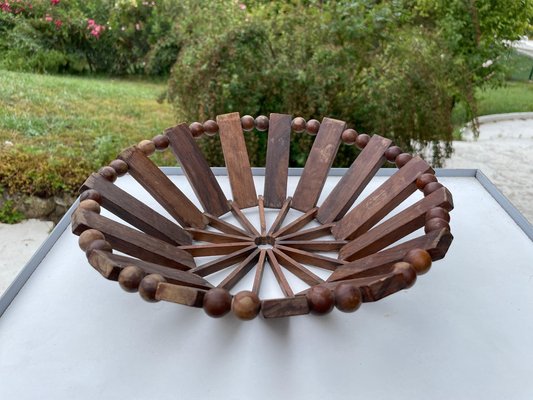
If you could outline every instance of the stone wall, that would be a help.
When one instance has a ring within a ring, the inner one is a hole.
[[[23,214],[27,218],[34,218],[52,221],[56,224],[67,211],[76,199],[76,197],[65,194],[61,196],[56,196],[48,198],[42,198],[37,196],[19,195],[10,195],[5,193],[0,196],[0,207],[2,207],[3,203],[8,200],[13,201],[13,208]]]

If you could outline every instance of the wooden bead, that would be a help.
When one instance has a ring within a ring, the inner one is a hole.
[[[247,132],[251,131],[254,129],[254,125],[255,121],[253,117],[249,115],[244,115],[246,116],[241,117],[241,125],[243,130]]]
[[[89,243],[85,251],[87,258],[91,253],[91,252],[95,250],[99,250],[112,253],[112,248],[109,242],[106,241],[101,239],[97,239]]]
[[[155,145],[153,141],[149,140],[142,140],[142,141],[138,143],[137,148],[143,152],[146,156],[151,156],[155,151]]]
[[[365,148],[367,144],[368,144],[370,140],[370,136],[366,134],[359,134],[357,138],[355,143],[358,148],[361,149]]]
[[[121,288],[127,292],[133,293],[138,291],[139,286],[145,275],[141,268],[134,266],[127,266],[120,271],[118,278],[118,282]]]
[[[428,233],[437,230],[445,229],[450,230],[450,226],[446,220],[439,218],[432,218],[425,222],[425,232]]]
[[[141,281],[138,287],[139,294],[145,301],[150,302],[156,302],[160,301],[155,298],[158,284],[166,281],[164,277],[159,274],[149,274],[144,277]]]
[[[118,159],[112,161],[109,165],[110,167],[114,169],[118,177],[124,176],[128,171],[128,166],[126,162],[122,160]]]
[[[430,173],[425,173],[418,177],[416,181],[416,185],[419,190],[423,190],[426,185],[432,182],[437,182],[437,178],[434,174]]]
[[[255,126],[257,130],[263,132],[263,131],[267,131],[269,127],[269,118],[263,115],[259,115],[255,120]]]
[[[243,320],[250,320],[256,317],[260,310],[261,303],[259,297],[254,293],[250,291],[242,291],[238,293],[233,297],[231,308],[234,314],[239,318]]]
[[[96,240],[105,240],[105,238],[104,234],[99,231],[95,229],[88,229],[81,233],[79,237],[78,243],[80,248],[84,251],[86,251],[89,245]]]
[[[413,158],[411,154],[407,153],[401,153],[396,157],[395,162],[398,168],[402,168],[405,165]]]
[[[163,150],[167,149],[170,143],[169,138],[165,135],[162,134],[155,136],[152,140],[157,151],[163,151]]]
[[[343,312],[354,312],[360,307],[362,300],[361,294],[358,288],[352,284],[346,282],[340,284],[336,286],[334,290],[335,304],[336,308]]]
[[[344,130],[341,137],[343,142],[348,145],[352,145],[355,143],[358,136],[357,132],[353,129],[349,128],[349,129]]]
[[[205,131],[203,125],[199,122],[194,122],[189,125],[189,128],[191,132],[193,137],[197,139],[201,138]]]
[[[86,190],[80,194],[80,202],[88,199],[93,200],[100,204],[102,199],[100,193],[93,189],[88,189],[90,190]]]
[[[206,121],[205,121],[203,125],[206,135],[211,136],[215,135],[219,130],[219,127],[215,120],[208,120]]]
[[[312,135],[316,135],[318,132],[320,127],[320,123],[319,121],[315,119],[310,119],[312,120],[307,121],[306,126],[306,130],[308,134]]]
[[[112,167],[108,166],[104,166],[97,172],[107,180],[111,182],[115,182],[117,178],[117,174],[115,170]]]
[[[386,159],[390,162],[392,163],[395,162],[396,157],[403,153],[400,147],[396,146],[391,146],[386,150],[384,154]]]
[[[100,204],[94,200],[88,199],[86,200],[81,201],[78,207],[82,209],[94,212],[98,214],[100,213],[101,209]]]
[[[403,260],[408,263],[412,265],[418,275],[424,274],[428,272],[432,264],[432,259],[430,254],[425,250],[416,248],[411,250],[405,255]]]
[[[393,273],[402,275],[404,279],[407,284],[405,288],[406,289],[411,287],[416,283],[417,275],[416,271],[412,265],[406,262],[398,262],[393,265]]]
[[[427,196],[437,190],[443,187],[444,186],[440,183],[438,182],[429,182],[429,183],[425,185],[423,190],[424,196]]]
[[[205,295],[203,301],[203,308],[206,313],[210,316],[216,318],[222,317],[230,311],[232,302],[231,295],[227,290],[220,288],[215,288],[208,291]]]
[[[433,218],[438,218],[443,219],[449,223],[450,221],[450,216],[449,212],[445,209],[441,207],[436,207],[426,212],[425,217],[426,222]]]
[[[297,133],[301,133],[305,131],[306,127],[306,122],[304,118],[301,117],[297,117],[292,120],[291,125],[292,130]]]
[[[335,302],[335,298],[333,292],[327,287],[318,285],[313,287],[307,292],[306,296],[308,301],[309,307],[311,312],[315,314],[320,315],[328,313],[333,309]]]

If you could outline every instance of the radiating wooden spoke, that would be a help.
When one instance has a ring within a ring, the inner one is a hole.
[[[280,210],[280,211],[268,232],[268,236],[272,236],[279,228],[282,224],[290,209],[291,201],[292,200],[290,197],[284,201],[283,205]]]

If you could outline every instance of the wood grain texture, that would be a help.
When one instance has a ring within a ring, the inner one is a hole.
[[[425,215],[428,210],[437,207],[442,207],[449,211],[453,209],[453,201],[450,193],[446,188],[442,187],[389,219],[363,234],[343,247],[339,253],[339,258],[350,261],[378,252],[391,244],[424,226],[425,222]]]
[[[287,298],[262,300],[261,304],[261,313],[264,318],[277,318],[301,315],[309,314],[310,310],[307,300],[305,296],[296,296]]]
[[[233,270],[217,287],[223,288],[229,290],[230,290],[256,265],[256,261],[259,257],[260,249],[256,249]]]
[[[341,136],[346,126],[346,122],[328,118],[324,118],[320,126],[320,128],[308,157],[303,171],[293,196],[292,208],[304,212],[308,211],[316,206],[341,141]]]
[[[322,252],[336,251],[340,249],[348,243],[347,241],[326,240],[322,241],[304,240],[299,241],[278,241],[277,243],[278,245],[287,246],[297,249],[308,251],[317,251]]]
[[[212,261],[196,267],[191,270],[191,272],[203,277],[212,274],[237,263],[245,259],[249,254],[253,252],[256,248],[255,244],[245,248],[216,259]]]
[[[155,296],[155,300],[162,300],[184,305],[195,307],[202,307],[204,295],[208,291],[204,290],[162,282],[157,285]]]
[[[105,208],[133,226],[148,234],[171,244],[178,245],[192,244],[192,238],[184,229],[161,215],[148,206],[107,180],[99,174],[92,174],[84,183],[81,190],[94,189],[101,195],[101,206]]]
[[[325,281],[313,273],[291,257],[275,248],[274,247],[273,251],[279,263],[289,271],[300,279],[306,283],[311,286],[319,284]]]
[[[218,230],[227,233],[239,236],[247,236],[252,235],[243,229],[237,227],[232,224],[225,221],[217,217],[207,213],[203,215],[205,215],[208,220],[209,225]]]
[[[290,209],[292,199],[289,196],[284,202],[277,216],[269,230],[267,236],[271,236],[280,228],[288,213]]]
[[[326,224],[304,230],[299,231],[282,236],[277,238],[278,240],[283,241],[292,240],[290,241],[299,240],[309,240],[327,236],[331,234],[331,230],[334,224]]]
[[[187,124],[180,124],[165,131],[166,136],[169,138],[170,146],[194,191],[205,211],[213,215],[218,216],[225,214],[230,209],[225,196],[218,182],[196,141],[193,137],[191,132]]]
[[[290,223],[283,227],[282,227],[274,233],[273,233],[272,237],[276,238],[296,232],[314,219],[317,212],[318,208],[315,207],[305,213],[294,220]]]
[[[180,246],[179,249],[186,251],[194,257],[212,256],[221,255],[226,255],[250,246],[252,242],[231,242],[229,243],[224,243],[208,244],[200,245]]]
[[[374,135],[346,172],[341,179],[321,205],[316,217],[319,222],[323,223],[330,223],[338,220],[344,216],[386,160],[384,153],[390,145],[392,141],[378,135]]]
[[[256,272],[254,278],[253,286],[252,288],[252,292],[258,295],[259,293],[263,275],[264,271],[264,267],[266,259],[266,250],[262,249],[261,248],[257,264]]]
[[[246,216],[235,202],[231,201],[230,200],[229,204],[231,208],[231,211],[233,215],[238,221],[241,226],[252,236],[256,237],[261,235],[260,234]]]
[[[187,232],[191,234],[194,240],[198,241],[216,243],[221,243],[244,242],[254,242],[249,236],[241,236],[233,235],[225,233],[220,233],[201,229],[191,228],[187,228]]]
[[[244,137],[239,113],[230,113],[217,116],[217,121],[219,128],[219,134],[229,179],[234,201],[243,209],[257,205],[257,196]]]
[[[271,208],[280,208],[285,200],[288,180],[288,172],[290,149],[290,145],[291,123],[292,119],[291,115],[271,113],[269,123],[266,162],[264,190],[265,206]]]
[[[373,192],[348,213],[332,228],[332,232],[336,239],[344,240],[349,239],[354,239],[370,229],[382,219],[391,211],[417,190],[415,180],[424,173],[433,171],[431,167],[420,157],[414,157]]]
[[[344,261],[328,257],[313,253],[298,249],[280,245],[278,244],[276,248],[289,256],[300,263],[315,266],[327,270],[334,271],[345,263]]]
[[[295,296],[282,270],[281,266],[276,258],[272,249],[267,249],[267,255],[269,264],[280,287],[283,293],[286,297],[290,297]]]
[[[203,228],[207,225],[207,220],[200,211],[170,180],[144,153],[135,147],[131,147],[123,151],[118,158],[126,162],[129,168],[128,171],[163,207],[174,218],[184,227],[190,227]]]
[[[266,217],[265,212],[264,197],[260,195],[258,197],[258,209],[260,221],[260,233],[262,237],[266,236]]]

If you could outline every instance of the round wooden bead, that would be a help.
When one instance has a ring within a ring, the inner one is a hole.
[[[217,123],[213,120],[206,120],[203,125],[206,135],[211,136],[215,135],[219,130],[219,127]]]
[[[191,132],[193,137],[199,139],[197,138],[201,138],[205,131],[204,128],[203,124],[202,124],[199,122],[194,122],[189,125],[189,128]]]
[[[411,154],[407,153],[401,153],[396,157],[395,162],[398,168],[402,168],[405,165],[413,158]]]
[[[160,301],[155,298],[157,287],[159,283],[166,282],[165,278],[159,274],[149,274],[144,277],[141,281],[138,287],[139,294],[145,301],[150,302],[156,302]]]
[[[112,161],[109,165],[110,167],[114,169],[118,177],[124,176],[127,172],[128,170],[128,166],[126,162],[122,160],[118,159]]]
[[[99,214],[101,210],[100,205],[99,203],[93,200],[89,199],[81,201],[78,207],[82,209],[94,212]]]
[[[261,303],[259,297],[254,293],[250,291],[241,291],[234,296],[232,302],[231,308],[234,314],[239,318],[243,320],[250,320],[254,318],[258,315],[260,309]]]
[[[344,130],[341,137],[343,142],[348,145],[352,145],[355,143],[358,136],[357,132],[353,129],[349,128],[349,129]]]
[[[150,156],[154,153],[156,148],[154,142],[150,140],[145,139],[138,143],[137,148],[143,152],[146,156]]]
[[[318,285],[313,287],[308,291],[306,295],[309,306],[311,312],[315,314],[320,315],[328,313],[333,309],[335,302],[335,298],[333,292],[327,287]]]
[[[406,262],[398,262],[393,265],[393,274],[401,274],[403,278],[406,283],[405,289],[412,287],[416,283],[417,275],[416,271],[412,265]]]
[[[98,239],[91,242],[87,245],[86,252],[86,256],[88,257],[92,251],[97,250],[99,250],[112,253],[112,248],[109,242],[106,241],[101,239]]]
[[[386,159],[390,162],[395,162],[396,157],[403,153],[400,147],[396,146],[391,146],[386,150],[384,154]]]
[[[367,144],[368,144],[370,140],[370,136],[366,134],[359,134],[357,138],[355,143],[358,148],[361,149],[365,148]]]
[[[441,207],[435,207],[426,212],[425,217],[426,222],[430,220],[430,219],[437,218],[443,219],[449,223],[450,221],[450,216],[449,212],[445,209]]]
[[[89,245],[93,242],[97,240],[105,240],[105,238],[104,234],[99,231],[95,229],[88,229],[81,233],[79,237],[78,243],[80,248],[84,251],[86,251]]]
[[[117,174],[115,170],[112,167],[108,166],[104,166],[97,172],[107,180],[111,182],[115,182],[117,178]]]
[[[263,115],[259,115],[255,120],[255,126],[257,130],[263,132],[263,131],[267,131],[269,126],[269,118]]]
[[[163,150],[167,149],[170,143],[169,138],[165,135],[162,134],[155,136],[152,140],[157,151],[163,151]]]
[[[418,275],[424,274],[428,272],[432,264],[432,257],[427,251],[422,249],[416,248],[408,251],[403,260],[408,263],[412,265]]]
[[[139,267],[135,266],[127,266],[120,271],[118,278],[118,282],[121,288],[127,292],[133,293],[138,291],[139,286],[145,275],[143,271]]]
[[[315,119],[310,119],[312,120],[307,121],[306,126],[306,130],[308,134],[312,135],[316,135],[318,132],[320,127],[320,123],[319,121]]]
[[[242,129],[247,132],[251,131],[254,129],[254,125],[255,121],[253,117],[249,115],[244,115],[246,116],[241,117],[241,121]]]
[[[306,122],[304,118],[301,117],[297,117],[292,120],[291,125],[292,130],[297,133],[301,133],[305,131],[306,127]]]
[[[429,183],[425,185],[423,190],[424,196],[427,196],[437,190],[443,187],[444,186],[440,183],[438,182],[429,182]]]
[[[446,220],[439,218],[432,218],[425,222],[425,232],[428,233],[437,230],[445,229],[450,230],[450,226]]]
[[[419,190],[423,190],[426,185],[433,182],[437,182],[437,178],[434,174],[430,173],[426,173],[419,176],[416,181],[416,185]]]
[[[206,313],[211,317],[218,318],[223,316],[229,312],[231,308],[231,304],[232,300],[231,295],[228,291],[222,288],[213,288],[208,291],[204,296],[203,303],[203,308]]]
[[[90,190],[86,190],[80,194],[80,202],[88,199],[93,200],[100,204],[102,199],[100,193],[93,189],[88,189]]]
[[[345,312],[354,312],[360,307],[362,300],[361,294],[358,288],[352,284],[345,282],[336,286],[334,290],[335,305],[340,311]]]

